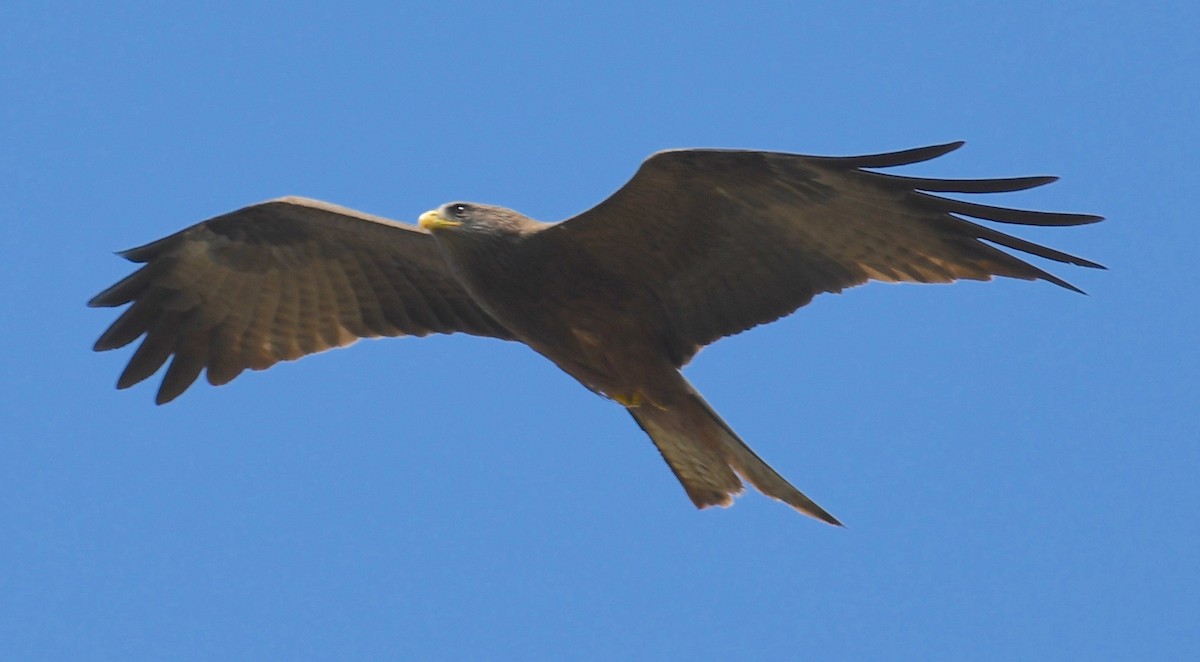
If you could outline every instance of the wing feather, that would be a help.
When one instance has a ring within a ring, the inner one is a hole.
[[[909,165],[934,159],[959,149],[964,145],[966,141],[955,141],[949,143],[915,148],[892,152],[868,155],[831,157],[823,156],[809,156],[804,158],[814,163],[826,163],[840,169],[884,168]],[[716,151],[714,150],[676,150],[680,151]]]
[[[1024,190],[1056,181],[1048,176],[984,179],[938,179],[873,172],[863,168],[885,168],[930,160],[960,147],[961,142],[876,155],[831,157],[730,150],[673,150],[652,155],[626,185],[595,207],[542,233],[546,240],[571,247],[591,263],[603,265],[612,278],[640,283],[661,306],[666,328],[654,329],[681,366],[704,344],[793,312],[821,292],[836,292],[871,280],[945,283],[960,279],[988,280],[995,276],[1044,280],[1079,292],[1064,280],[999,249],[996,245],[1055,261],[1096,268],[1099,264],[973,223],[968,218],[1019,225],[1070,226],[1101,221],[1096,215],[1010,209],[936,196],[931,193],[988,193]]]
[[[511,334],[477,305],[449,271],[430,235],[418,228],[322,202],[300,198],[284,198],[254,205],[205,221],[170,236],[119,254],[144,266],[91,299],[90,306],[113,307],[131,304],[96,341],[96,351],[119,348],[145,336],[119,379],[118,388],[126,388],[153,375],[171,359],[156,398],[160,404],[176,398],[206,370],[209,383],[225,384],[248,368],[256,370],[369,337],[462,332],[511,340]]]

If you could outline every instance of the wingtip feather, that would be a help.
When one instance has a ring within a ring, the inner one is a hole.
[[[883,153],[841,157],[814,157],[820,160],[834,162],[844,167],[860,169],[890,168],[918,163],[935,159],[956,150],[965,145],[965,141],[954,141],[954,142]]]

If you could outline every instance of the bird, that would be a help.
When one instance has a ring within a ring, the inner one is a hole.
[[[456,201],[423,213],[415,226],[300,196],[269,200],[212,218],[119,255],[143,266],[90,300],[90,307],[127,307],[97,340],[96,352],[122,347],[144,336],[116,383],[121,390],[149,378],[171,359],[155,398],[159,405],[177,398],[205,371],[209,384],[223,385],[243,373],[372,337],[460,333],[525,343],[590,390],[624,408],[650,438],[696,508],[727,506],[744,490],[743,481],[801,513],[836,526],[842,523],[763,461],[711,407],[680,371],[701,348],[715,341],[790,314],[822,293],[836,293],[869,281],[939,283],[1000,277],[1045,281],[1078,293],[1082,290],[1001,248],[1061,263],[1103,269],[1102,265],[998,231],[977,221],[1032,226],[1075,226],[1101,221],[1103,216],[997,207],[937,195],[1001,193],[1030,189],[1058,180],[1052,176],[941,180],[878,171],[938,158],[964,145],[959,142],[861,156],[822,156],[730,149],[674,149],[651,154],[627,183],[591,209],[557,223],[540,222],[505,207]]]

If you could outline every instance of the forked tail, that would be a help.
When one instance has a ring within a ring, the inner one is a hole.
[[[697,508],[731,505],[732,497],[744,490],[739,475],[766,495],[782,501],[804,514],[834,525],[841,526],[839,521],[793,486],[753,452],[723,420],[689,383],[680,376],[687,393],[664,408],[651,404],[628,408],[634,419],[651,438]]]

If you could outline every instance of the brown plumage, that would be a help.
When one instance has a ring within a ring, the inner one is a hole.
[[[997,245],[1056,261],[1094,268],[1100,265],[975,224],[964,217],[1022,225],[1069,226],[1100,221],[1099,216],[1007,209],[943,198],[931,193],[985,193],[1023,190],[1052,182],[1054,177],[964,180],[903,177],[870,171],[933,159],[960,146],[961,142],[856,158],[726,150],[673,150],[650,156],[631,181],[593,209],[558,224],[539,223],[507,208],[454,202],[422,215],[419,228],[309,199],[283,197],[208,220],[121,255],[146,266],[89,301],[93,307],[131,304],[97,341],[95,350],[118,348],[145,336],[117,383],[123,389],[150,376],[173,356],[156,398],[160,405],[177,397],[206,369],[209,383],[224,384],[248,368],[257,370],[367,337],[459,332],[525,342],[592,390],[623,404],[656,445],[696,506],[728,505],[746,480],[763,492],[825,522],[839,523],[756,456],[678,371],[705,344],[790,313],[822,292],[836,292],[871,280],[939,282],[1000,276],[1047,281],[1078,292],[1074,286],[999,249]]]

